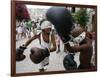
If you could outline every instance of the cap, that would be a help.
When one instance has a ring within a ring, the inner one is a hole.
[[[51,22],[47,21],[43,21],[45,22],[42,22],[41,27],[41,29],[52,28],[52,26]]]

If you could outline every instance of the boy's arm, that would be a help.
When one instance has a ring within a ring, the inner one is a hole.
[[[92,43],[91,39],[87,38],[85,39],[85,43],[81,45],[79,45],[71,46],[71,47],[73,51],[70,52],[76,52],[80,51],[80,52],[87,49],[92,48]]]
[[[35,35],[25,43],[26,48],[33,40],[34,40],[39,37],[37,36],[39,35]]]

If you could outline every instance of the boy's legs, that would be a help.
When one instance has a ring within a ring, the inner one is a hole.
[[[49,63],[49,57],[46,57],[39,65],[39,71],[42,72],[46,71],[47,70],[47,66]]]

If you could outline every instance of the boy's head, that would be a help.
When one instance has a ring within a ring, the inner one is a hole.
[[[50,34],[50,33],[52,29],[52,25],[49,21],[45,20],[47,21],[43,21],[41,24],[41,28],[42,32],[49,34]]]
[[[76,27],[78,28],[74,28],[71,32],[71,34],[74,38],[78,36],[85,31],[84,30],[84,29],[80,27]]]

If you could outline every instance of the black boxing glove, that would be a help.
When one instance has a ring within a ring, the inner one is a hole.
[[[26,48],[26,47],[27,46],[23,45],[21,46],[17,49],[16,54],[23,54],[23,53]]]
[[[49,52],[48,48],[45,48],[43,52],[43,56],[47,57],[50,56],[50,52]]]
[[[33,63],[37,64],[44,60],[46,58],[44,57],[48,57],[50,54],[48,49],[46,48],[47,49],[36,48],[38,47],[34,47],[29,51],[31,51],[30,56],[30,58]]]
[[[76,69],[77,68],[77,64],[74,60],[74,55],[69,53],[69,54],[64,57],[63,64],[65,69],[68,70]]]
[[[70,36],[68,35],[70,35],[70,31],[72,30],[74,22],[74,19],[71,14],[67,9],[66,7],[52,7],[49,9],[48,10],[46,14],[47,20],[51,22],[54,26],[57,32],[61,39],[64,43],[70,40]]]
[[[27,48],[25,47],[27,46],[23,45],[18,48],[25,50]]]
[[[23,54],[24,50],[19,48],[17,49],[16,50],[16,54],[18,55]]]
[[[16,50],[16,61],[20,61],[24,59],[25,59],[25,55],[23,53],[26,48],[26,47],[27,46],[23,45],[21,46],[17,49]]]

